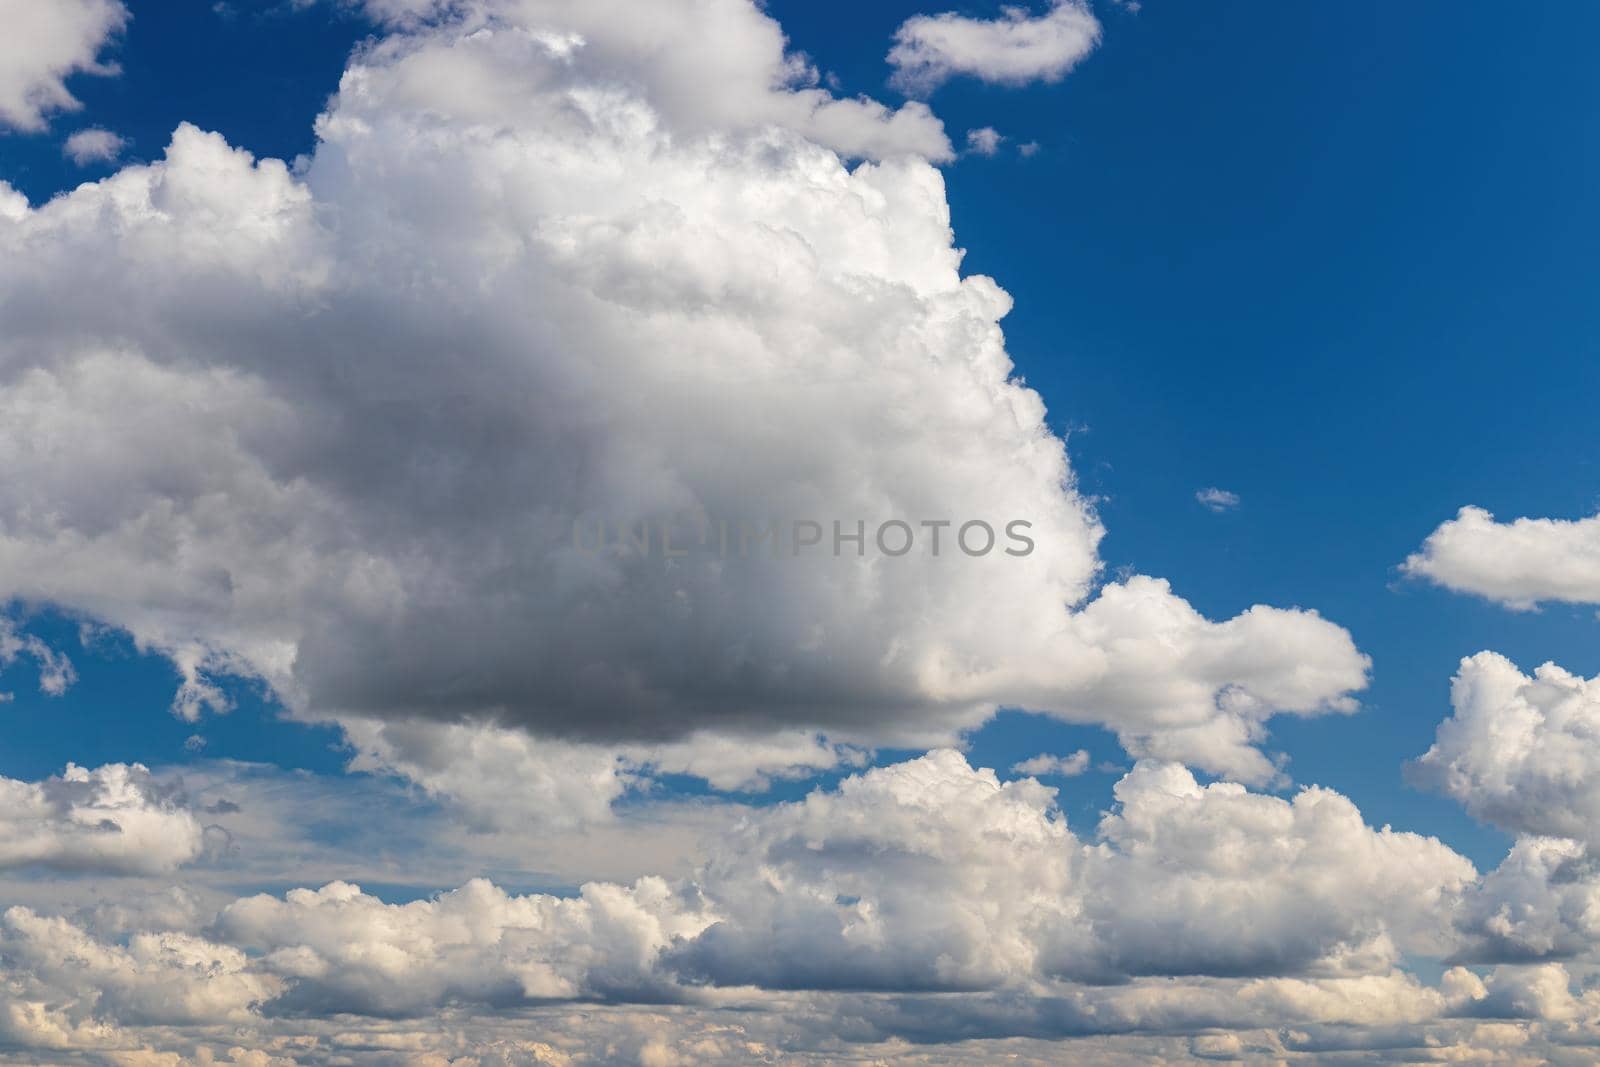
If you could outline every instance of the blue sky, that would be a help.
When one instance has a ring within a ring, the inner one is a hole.
[[[1463,502],[1506,515],[1586,516],[1600,507],[1600,431],[1590,413],[1600,367],[1600,320],[1588,272],[1600,211],[1585,185],[1600,152],[1599,75],[1585,49],[1600,11],[1535,9],[1512,21],[1490,6],[1376,4],[1322,8],[1227,3],[1104,9],[1104,43],[1061,83],[1015,89],[957,80],[931,99],[952,133],[991,125],[1009,139],[995,158],[970,156],[946,167],[954,225],[968,271],[993,275],[1017,300],[1004,325],[1019,373],[1041,393],[1106,524],[1105,565],[1164,575],[1199,609],[1220,618],[1257,603],[1306,606],[1349,628],[1375,668],[1357,718],[1274,719],[1272,747],[1288,754],[1293,778],[1345,791],[1374,819],[1440,834],[1487,866],[1507,839],[1404,783],[1400,764],[1428,748],[1459,658],[1492,647],[1529,668],[1550,658],[1582,674],[1600,673],[1593,612],[1559,605],[1520,615],[1401,579],[1395,566]],[[158,158],[177,122],[188,120],[258,154],[292,158],[315,146],[311,125],[369,24],[347,11],[242,4],[226,18],[205,4],[135,3],[116,78],[76,77],[69,84],[85,105],[42,134],[8,133],[0,143],[0,176],[38,202],[112,167],[71,165],[59,147],[80,121],[121,131],[134,159]],[[163,716],[172,668],[113,639],[104,658],[78,656],[82,684],[55,701],[19,686],[1,772],[37,777],[72,759],[173,762],[226,755],[334,772],[342,762],[334,732],[275,723],[258,686],[239,686],[237,713],[194,727]],[[917,4],[775,3],[769,6],[797,47],[850,91],[887,97],[883,44]],[[973,737],[973,759],[1003,768],[1038,751],[1087,745],[1104,761],[1121,755],[1109,735],[1012,713]],[[1074,817],[1090,817],[1109,801],[1110,774],[1072,782]],[[1238,509],[1214,515],[1193,498],[1210,485],[1239,494]],[[197,756],[181,746],[197,729],[209,743]]]
[[[1090,19],[1078,0],[961,3],[810,0],[450,0],[123,0],[132,19],[96,53],[118,69],[66,77],[79,105],[21,122],[0,67],[0,175],[33,209],[0,203],[0,593],[0,978],[66,1034],[74,1065],[159,1049],[195,1063],[245,1062],[216,1033],[296,1063],[386,1064],[403,1036],[444,1064],[748,1062],[735,1030],[810,1065],[858,1055],[926,1063],[1057,1062],[1065,1039],[1083,1064],[1340,1062],[1497,1048],[1503,1022],[1551,1063],[1600,1047],[1600,556],[1600,305],[1593,297],[1600,158],[1600,7],[1104,1],[1065,76],[1003,78],[985,37]],[[790,569],[570,557],[537,541],[566,516],[688,500],[697,506],[1025,508],[1043,533],[1035,571],[809,560]],[[889,48],[925,32],[948,66],[918,98],[900,92]],[[995,367],[997,297],[975,274],[1005,289],[1004,353],[1049,409],[1043,431]],[[817,72],[821,93],[782,83],[772,21]],[[123,138],[116,159],[73,163],[66,141],[89,127]],[[173,1003],[222,1005],[171,1018],[119,993],[125,972]],[[0,1018],[0,1063],[36,1063],[38,1036]],[[1016,763],[1082,752],[1083,773],[1028,777]],[[61,977],[62,933],[106,971]],[[54,693],[49,648],[70,656],[76,679]],[[1078,495],[1063,489],[1050,433],[1064,440]],[[141,935],[192,939],[143,959]],[[938,219],[947,202],[959,274]],[[119,0],[69,0],[91,17]]]

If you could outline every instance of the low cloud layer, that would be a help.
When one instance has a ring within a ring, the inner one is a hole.
[[[742,827],[714,844],[693,876],[588,883],[572,896],[513,892],[482,879],[434,897],[393,904],[348,882],[235,898],[208,919],[180,900],[79,917],[14,906],[0,920],[0,956],[14,1008],[0,1024],[9,1040],[40,1049],[62,1041],[82,1050],[163,1049],[228,1059],[214,1027],[252,1035],[240,1048],[267,1063],[396,1062],[388,1033],[411,1032],[407,1064],[453,1062],[422,1057],[451,1040],[442,1013],[469,1019],[480,1053],[499,1047],[507,1063],[604,1063],[652,1011],[670,1013],[644,1029],[667,1051],[704,1063],[738,1063],[776,1051],[866,1054],[897,1042],[1018,1041],[1019,1062],[1034,1062],[1027,1041],[1117,1037],[1132,1062],[1164,1046],[1138,1044],[1186,1034],[1150,1062],[1182,1062],[1258,1042],[1281,1057],[1332,1053],[1360,1034],[1396,1051],[1477,1046],[1499,1025],[1511,1047],[1550,1047],[1597,1032],[1600,1005],[1563,962],[1593,955],[1595,885],[1578,843],[1528,837],[1486,878],[1436,839],[1369,827],[1346,797],[1310,788],[1287,800],[1224,783],[1202,786],[1183,767],[1146,761],[1125,777],[1092,838],[1069,829],[1050,790],[1028,778],[1005,783],[949,750],[857,774],[802,801],[749,812]],[[1467,960],[1428,986],[1400,968],[1416,956]],[[496,1036],[511,1020],[541,1010],[538,1049]],[[566,1002],[609,1012],[597,1031],[559,1013]],[[1095,1062],[1118,1063],[1118,1044],[1094,1045]],[[643,1031],[627,1062],[653,1062]]]

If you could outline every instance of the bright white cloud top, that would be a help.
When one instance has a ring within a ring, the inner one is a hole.
[[[1454,715],[1439,727],[1437,741],[1412,769],[1420,780],[1458,800],[1476,816],[1515,832],[1564,836],[1600,843],[1600,679],[1584,679],[1548,662],[1527,676],[1503,656],[1486,651],[1463,661],[1452,688]]]
[[[1143,762],[1125,777],[1092,840],[1068,829],[1051,791],[1028,778],[1005,783],[949,750],[862,773],[804,799],[754,812],[710,848],[691,877],[587,882],[576,895],[515,894],[482,879],[435,897],[395,905],[348,883],[220,900],[214,913],[179,901],[69,918],[18,905],[0,916],[0,957],[16,1006],[4,1033],[25,1045],[67,1040],[82,1051],[135,1050],[147,1043],[212,1052],[216,1027],[243,1028],[258,1054],[281,1053],[284,1063],[385,1063],[401,1033],[417,1065],[494,1055],[534,1032],[544,1049],[490,1063],[614,1063],[619,1043],[645,1064],[643,1027],[671,1054],[733,1064],[789,1047],[801,1063],[896,1050],[895,1038],[1008,1040],[1021,1062],[1055,1062],[1045,1039],[1111,1037],[1138,1032],[1236,1032],[1286,1054],[1315,1053],[1355,1031],[1465,1052],[1480,1041],[1473,1014],[1565,1027],[1569,1040],[1595,1034],[1597,1004],[1571,992],[1571,976],[1556,961],[1588,948],[1599,933],[1585,902],[1600,891],[1579,842],[1529,837],[1488,877],[1435,839],[1368,826],[1346,797],[1313,787],[1288,800],[1225,783],[1203,786],[1180,765]],[[1397,968],[1407,954],[1464,958],[1493,968],[1485,978],[1458,967],[1428,987]],[[469,1021],[470,1040],[430,1022],[444,1011]],[[993,1055],[983,1043],[956,1047],[938,1063]],[[590,1013],[610,1004],[600,1024],[561,1014],[568,1001]],[[670,1026],[650,1013],[672,1004]]]

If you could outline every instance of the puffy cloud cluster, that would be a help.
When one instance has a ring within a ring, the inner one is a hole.
[[[1145,762],[1126,777],[1093,840],[1068,828],[1050,790],[1029,779],[1003,782],[949,750],[867,771],[800,801],[751,811],[690,879],[587,883],[575,895],[513,894],[483,879],[432,898],[390,904],[346,882],[236,899],[202,925],[189,898],[75,920],[14,906],[0,923],[0,980],[11,993],[1,1028],[20,1047],[104,1050],[109,1063],[134,1054],[226,1063],[232,1047],[274,1063],[740,1063],[777,1053],[826,1062],[838,1053],[917,1062],[906,1042],[991,1041],[1023,1044],[960,1046],[1042,1064],[1059,1055],[1028,1040],[1119,1041],[1081,1045],[1085,1063],[1185,1062],[1249,1048],[1282,1060],[1370,1049],[1480,1048],[1489,1036],[1520,1050],[1594,1041],[1600,1000],[1572,991],[1576,976],[1552,961],[1584,954],[1594,942],[1594,891],[1573,875],[1582,847],[1529,839],[1488,879],[1436,840],[1367,826],[1345,797],[1310,788],[1287,800],[1224,783],[1203,786],[1179,766]],[[1396,968],[1413,954],[1503,963],[1484,975],[1456,966],[1433,988]],[[446,1018],[471,1021],[472,1044],[458,1045]],[[951,1051],[925,1047],[928,1062],[954,1062]],[[584,1002],[586,1021],[553,1005]],[[1191,1035],[1164,1047],[1159,1035]]]
[[[1414,782],[1453,797],[1474,817],[1519,835],[1507,858],[1467,895],[1454,919],[1460,939],[1454,953],[1464,960],[1525,963],[1549,960],[1592,959],[1600,945],[1600,865],[1593,854],[1600,817],[1600,681],[1578,677],[1549,662],[1527,676],[1502,655],[1486,651],[1463,660],[1452,686],[1453,715],[1438,726],[1435,744],[1407,769]]]
[[[1584,679],[1548,662],[1526,676],[1511,661],[1493,652],[1483,652],[1462,661],[1452,686],[1453,715],[1439,726],[1435,743],[1409,769],[1414,779],[1457,800],[1476,817],[1514,832],[1600,842],[1600,679]]]
[[[1592,859],[1593,684],[1546,666],[1531,680],[1491,655],[1464,664],[1455,713],[1419,772],[1482,816],[1531,835],[1487,878],[1436,839],[1368,826],[1350,800],[1326,788],[1273,797],[1247,788],[1282,778],[1261,747],[1271,715],[1352,711],[1369,666],[1345,631],[1310,611],[1263,607],[1211,621],[1150,576],[1102,584],[1099,522],[1036,395],[1015,378],[1000,326],[1010,300],[992,279],[962,275],[938,163],[954,153],[929,109],[835,98],[752,0],[365,0],[390,32],[353,58],[305,161],[257,160],[191,125],[178,128],[165,156],[35,207],[0,186],[0,602],[54,603],[169,656],[182,678],[172,708],[188,720],[229,708],[224,675],[261,678],[297,715],[338,720],[362,770],[397,775],[465,807],[478,838],[568,834],[564,871],[629,838],[572,845],[649,775],[690,774],[726,791],[862,762],[867,746],[943,744],[1006,704],[1110,728],[1138,762],[1091,837],[1074,829],[1038,781],[1003,781],[945,748],[764,810],[709,803],[715,818],[655,836],[713,840],[690,875],[586,878],[574,894],[510,892],[483,878],[432,898],[394,904],[347,881],[232,899],[203,922],[201,896],[154,892],[68,916],[15,905],[0,916],[0,1046],[128,1065],[712,1063],[857,1058],[1059,1062],[1029,1040],[1092,1040],[1092,1062],[1401,1058],[1553,1061],[1600,1035],[1600,993],[1575,994],[1600,929]],[[205,835],[190,805],[139,767],[114,765],[35,783],[0,780],[0,867],[158,875],[199,856]],[[1099,25],[1071,0],[1040,14],[910,19],[890,54],[901,86],[922,92],[957,74],[1003,83],[1058,78],[1096,45]],[[306,776],[261,787],[245,812],[227,798],[251,773],[234,766],[206,794],[242,826],[238,879],[352,863],[325,840],[313,856],[272,833],[330,806]],[[116,4],[70,0],[44,19],[100,10],[106,26],[0,110],[0,121],[37,124],[120,21]],[[399,817],[382,812],[380,874],[419,882],[488,853],[423,856]],[[1462,530],[1506,528],[1462,512],[1408,568],[1447,583],[1478,566]],[[1569,531],[1561,559],[1486,594],[1523,606],[1582,576]],[[47,691],[66,687],[72,667],[41,642],[0,621],[0,667],[30,656]],[[1031,553],[967,553],[957,531],[968,520],[1028,522]],[[796,530],[815,522],[818,544],[717,550],[719,521]],[[1416,955],[1495,965],[1425,985],[1400,967]],[[918,537],[902,556],[871,536],[894,519]],[[1024,773],[1079,773],[1080,754],[1019,764]],[[574,523],[610,531],[599,552],[573,540]],[[1206,785],[1178,761],[1236,779]],[[905,1042],[982,1043],[915,1052]]]
[[[1600,516],[1579,520],[1520,518],[1508,523],[1497,522],[1487,510],[1471,506],[1462,508],[1456,518],[1441,524],[1403,565],[1404,573],[1429,580],[1454,591],[1479,595],[1516,610],[1530,610],[1545,601],[1600,604]]]
[[[959,1046],[965,1054],[1050,1063],[1052,1052],[1028,1041],[1075,1039],[1085,1063],[1187,1062],[1235,1049],[1293,1061],[1375,1049],[1449,1049],[1590,1047],[1600,1034],[1600,995],[1575,992],[1595,943],[1596,881],[1581,844],[1526,838],[1499,869],[1481,880],[1468,862],[1435,840],[1368,826],[1345,797],[1312,787],[1287,800],[1226,783],[1202,785],[1180,766],[1145,761],[1125,777],[1092,839],[1072,832],[1049,790],[1029,778],[1005,783],[948,750],[858,774],[800,801],[747,811],[744,826],[719,838],[692,877],[585,883],[574,895],[514,894],[483,879],[434,897],[393,904],[346,882],[231,900],[209,922],[185,893],[66,918],[14,906],[0,924],[0,981],[10,993],[3,1033],[21,1048],[104,1050],[107,1063],[132,1054],[227,1062],[230,1047],[288,1063],[456,1063],[746,1062],[775,1054],[915,1060],[907,1040],[923,1046],[929,1062],[956,1062],[942,1041],[1022,1042]],[[1454,957],[1492,970],[1452,968],[1434,988],[1398,968],[1414,956]],[[463,1023],[473,1042],[458,1045],[447,1019]],[[588,1022],[558,1006],[582,1003]]]
[[[69,764],[63,774],[35,783],[0,777],[0,869],[39,865],[62,870],[113,873],[157,873],[169,871],[199,855],[205,842],[202,825],[174,794],[155,783],[147,769],[140,765],[110,764],[91,770]]]
[[[937,160],[949,146],[927,109],[832,98],[786,50],[778,25],[747,0],[651,4],[509,0],[453,5],[443,20],[412,19],[351,61],[311,158],[294,172],[185,125],[158,164],[130,167],[33,210],[13,199],[0,220],[0,462],[0,597],[50,603],[121,628],[174,660],[184,680],[173,707],[187,718],[229,706],[219,675],[258,676],[302,716],[495,724],[583,745],[696,745],[655,755],[697,773],[716,736],[812,746],[798,765],[816,767],[832,745],[941,744],[1006,704],[1111,726],[1136,755],[1178,759],[1257,784],[1278,773],[1257,748],[1271,714],[1349,711],[1368,667],[1345,631],[1309,612],[1257,607],[1229,621],[1208,621],[1157,579],[1137,577],[1096,590],[1100,531],[1037,395],[1014,379],[998,324],[1010,300],[990,278],[961,275]],[[897,557],[868,546],[724,554],[703,543],[681,557],[614,538],[598,553],[574,543],[573,524],[817,522],[830,535],[899,519],[918,528],[918,549]],[[1031,554],[969,556],[922,522],[1030,522]],[[454,776],[400,746],[390,764],[440,788]]]
[[[1050,11],[1036,15],[1021,7],[1006,7],[998,20],[980,20],[954,13],[913,16],[899,27],[887,61],[895,68],[894,83],[906,91],[925,94],[955,76],[969,76],[996,84],[1019,85],[1038,80],[1050,82],[1059,80],[1098,45],[1102,27],[1082,0],[1052,0]]]
[[[97,59],[111,38],[124,27],[130,15],[120,0],[0,0],[0,25],[6,28],[0,39],[0,125],[28,131],[43,129],[51,112],[76,109],[80,104],[66,88],[65,79],[74,73],[107,74],[116,70]]]
[[[1458,923],[1466,941],[1458,952],[1469,959],[1524,962],[1548,959],[1570,959],[1592,953],[1600,944],[1600,866],[1583,843],[1566,838],[1520,837],[1509,854],[1470,897]]]
[[[1357,974],[1383,972],[1404,953],[1438,955],[1450,946],[1449,913],[1477,876],[1472,864],[1435,839],[1366,825],[1354,804],[1331,789],[1307,788],[1288,801],[1224,782],[1201,787],[1182,766],[1145,764],[1137,766],[1115,789],[1119,805],[1100,825],[1101,846],[1093,852],[1091,910],[1110,974]]]
[[[252,969],[244,952],[185,933],[138,934],[123,947],[97,940],[66,919],[38,915],[27,908],[13,907],[0,914],[0,946],[9,965],[7,979],[23,985],[22,999],[33,989],[70,991],[75,1004],[63,1014],[56,1005],[13,1003],[9,1013],[13,1029],[19,1019],[35,1021],[42,1026],[60,1025],[65,1013],[74,1029],[108,1017],[124,1024],[215,1022],[244,1019],[251,1007],[276,994],[282,985]]]
[[[1004,784],[947,750],[847,780],[836,793],[818,793],[758,818],[737,850],[709,868],[702,885],[722,917],[681,954],[682,966],[717,983],[793,987],[971,990],[1043,978],[1112,981],[1153,974],[1367,973],[1388,968],[1396,949],[1436,949],[1448,932],[1448,905],[1476,875],[1470,864],[1434,840],[1366,828],[1354,806],[1336,794],[1311,789],[1290,802],[1224,784],[1202,787],[1178,765],[1143,763],[1117,786],[1117,810],[1102,822],[1098,843],[1078,841],[1054,808],[1053,793],[1028,778]]]
[[[691,997],[702,984],[775,990],[995,991],[1055,980],[1115,981],[1150,975],[1353,977],[1387,973],[1401,952],[1439,952],[1448,941],[1451,909],[1477,876],[1469,863],[1433,839],[1367,827],[1348,800],[1324,790],[1306,790],[1291,802],[1224,784],[1203,787],[1177,765],[1141,763],[1118,787],[1118,804],[1093,843],[1077,839],[1057,810],[1052,791],[1027,778],[1006,783],[946,750],[848,778],[835,790],[751,813],[744,828],[717,845],[696,877],[676,884],[648,877],[630,886],[590,882],[577,897],[511,896],[483,881],[433,900],[387,905],[347,884],[246,899],[227,907],[215,927],[226,942],[257,952],[270,972],[297,985],[289,1001],[375,1014],[416,1014],[459,1000],[501,1005],[546,999]]]
[[[543,895],[512,897],[488,882],[477,881],[434,899],[389,906],[349,884],[334,883],[317,890],[293,890],[282,900],[262,895],[232,903],[218,919],[217,927],[228,942],[264,952],[263,968],[295,984],[281,1006],[306,1010],[386,1015],[427,1013],[458,1000],[491,1006],[597,997],[616,1000],[654,1000],[665,994],[665,983],[653,970],[660,951],[678,939],[694,937],[706,924],[695,899],[653,877],[630,887],[591,883],[573,900]]]

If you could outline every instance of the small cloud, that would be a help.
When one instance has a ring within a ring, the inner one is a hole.
[[[207,740],[201,735],[196,734],[188,737],[184,743],[184,749],[189,752],[198,752],[204,749],[207,745]]]
[[[984,127],[976,129],[969,130],[966,137],[968,153],[989,157],[996,155],[1001,145],[1007,139],[991,127]]]
[[[1195,497],[1200,504],[1215,513],[1220,513],[1237,508],[1240,503],[1240,497],[1235,493],[1215,487],[1207,487],[1196,492]]]
[[[1042,775],[1052,775],[1064,777],[1074,777],[1085,773],[1089,766],[1090,756],[1087,750],[1080,750],[1063,757],[1041,754],[1013,765],[1011,769],[1013,773],[1035,776]]]
[[[1018,146],[1017,151],[1024,158],[1031,158],[1039,153],[1041,146],[1037,141],[1029,141]]]
[[[63,154],[79,167],[98,162],[112,162],[118,158],[126,144],[125,139],[110,131],[96,127],[81,129],[69,137],[63,147]]]
[[[40,691],[50,696],[61,696],[77,679],[75,670],[69,658],[52,648],[37,636],[20,632],[12,620],[0,615],[0,670],[8,667],[22,655],[34,659],[38,672],[38,686]]]
[[[1102,29],[1084,0],[1053,0],[1047,12],[1033,13],[1021,6],[1003,6],[1001,18],[990,20],[973,19],[953,12],[914,16],[899,26],[886,61],[895,69],[890,83],[911,95],[926,95],[954,76],[970,76],[992,84],[1019,86],[1038,81],[1055,83],[1096,48]]]

